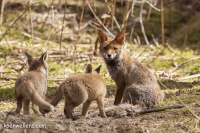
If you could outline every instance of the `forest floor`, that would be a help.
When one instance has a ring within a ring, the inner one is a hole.
[[[25,51],[34,56],[40,56],[43,52],[48,51],[49,55],[49,60],[48,91],[45,100],[50,101],[59,85],[63,81],[68,77],[76,73],[84,73],[86,65],[91,63],[94,68],[99,65],[103,65],[100,74],[107,84],[107,95],[105,101],[106,108],[112,107],[114,102],[114,97],[116,86],[110,77],[104,62],[101,56],[94,56],[94,44],[97,34],[89,21],[85,21],[91,17],[86,14],[80,32],[77,28],[78,23],[76,19],[76,14],[72,12],[68,12],[65,17],[65,26],[62,31],[62,20],[64,15],[55,11],[43,12],[32,11],[32,15],[26,12],[15,24],[16,17],[24,12],[20,7],[18,12],[13,11],[8,8],[6,12],[9,17],[4,18],[5,23],[0,33],[1,37],[7,30],[9,26],[12,26],[1,42],[0,47],[0,132],[4,133],[21,132],[42,132],[46,133],[55,132],[89,132],[93,133],[98,132],[133,132],[172,133],[188,132],[195,133],[200,132],[200,74],[200,60],[199,56],[200,52],[200,46],[193,44],[182,47],[178,47],[173,44],[163,46],[161,45],[137,45],[130,42],[127,48],[131,52],[133,57],[149,67],[155,74],[162,89],[165,93],[165,98],[163,102],[153,108],[158,109],[179,105],[185,106],[181,108],[167,109],[163,111],[139,114],[126,108],[118,107],[106,112],[108,118],[102,118],[97,115],[92,116],[93,112],[98,112],[97,102],[93,102],[89,109],[89,117],[85,118],[80,117],[81,105],[75,108],[75,114],[81,118],[74,121],[65,118],[63,112],[64,104],[63,99],[56,107],[54,111],[46,115],[46,117],[40,116],[36,116],[32,111],[30,116],[17,115],[13,113],[16,108],[16,102],[14,96],[14,85],[17,77],[27,71],[27,61],[24,53]],[[33,29],[28,23],[32,17]],[[62,33],[62,45],[60,42],[61,31]],[[10,127],[12,124],[20,127]],[[20,126],[28,126],[22,129]],[[31,34],[34,34],[33,39]],[[51,15],[55,13],[54,17]]]
[[[129,113],[125,107],[120,110],[115,109],[105,113],[110,117],[106,118],[102,118],[98,116],[84,118],[80,118],[81,106],[77,107],[74,113],[80,117],[78,120],[74,121],[65,118],[63,112],[64,104],[63,99],[56,107],[54,111],[49,113],[46,117],[33,115],[33,111],[30,116],[17,115],[9,112],[13,112],[16,108],[16,102],[14,98],[14,83],[20,73],[27,71],[27,68],[20,69],[25,66],[26,59],[16,59],[12,55],[8,55],[0,60],[3,62],[2,67],[6,66],[6,69],[2,69],[1,82],[0,96],[1,100],[0,105],[0,123],[2,123],[0,130],[5,133],[14,131],[23,132],[34,132],[37,130],[30,128],[6,128],[11,124],[21,125],[22,123],[33,126],[45,126],[45,128],[41,127],[38,131],[45,132],[117,132],[164,132],[168,133],[175,132],[200,132],[200,125],[198,120],[195,115],[200,116],[200,101],[199,97],[200,93],[200,82],[198,77],[191,78],[191,75],[197,75],[193,74],[199,71],[198,67],[199,60],[190,61],[179,68],[172,65],[175,62],[180,62],[180,64],[191,59],[199,57],[195,54],[189,54],[193,57],[188,57],[188,53],[195,53],[192,49],[184,53],[181,58],[177,55],[167,54],[169,52],[166,48],[164,55],[156,55],[164,48],[160,46],[153,49],[154,53],[157,57],[156,57],[155,61],[151,61],[148,65],[155,73],[159,77],[158,81],[162,89],[165,93],[165,97],[164,102],[154,107],[157,109],[178,105],[183,105],[186,107],[174,109],[168,109],[163,111],[144,114]],[[50,101],[60,83],[67,77],[76,73],[83,73],[86,65],[91,61],[94,66],[103,65],[101,72],[102,78],[106,81],[108,90],[105,102],[106,108],[113,106],[115,90],[116,87],[113,81],[111,80],[105,65],[101,57],[92,56],[93,50],[87,45],[83,45],[84,52],[79,45],[80,51],[76,51],[78,55],[85,55],[85,57],[90,56],[92,59],[78,60],[74,65],[70,65],[71,60],[67,60],[69,55],[65,55],[62,57],[58,56],[57,52],[49,50],[49,69],[48,84],[47,101]],[[131,50],[131,53],[137,54],[145,50],[144,54],[140,54],[139,58],[145,65],[147,53],[152,54],[152,48],[145,46],[129,45],[130,48],[137,49],[137,52]],[[89,115],[94,112],[98,112],[98,108],[96,102],[93,102],[89,109]],[[40,51],[38,46],[33,49],[31,53],[35,54],[35,51]],[[177,68],[175,72],[170,73],[168,70],[174,69]],[[179,53],[179,49],[169,47],[175,51]],[[5,59],[8,58],[13,61],[9,62]],[[91,51],[85,53],[86,50]],[[183,55],[187,53],[187,57]],[[36,52],[36,55],[41,53]],[[56,54],[58,57],[55,58]],[[186,59],[181,59],[185,57]]]

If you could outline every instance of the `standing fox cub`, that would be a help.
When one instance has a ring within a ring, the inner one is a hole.
[[[126,50],[123,46],[124,44],[124,33],[123,31],[118,34],[113,40],[109,40],[107,36],[103,31],[99,31],[100,51],[100,52],[104,59],[107,66],[109,72],[112,78],[115,82],[117,86],[117,89],[114,104],[116,105],[121,103],[122,98],[123,96],[123,103],[126,102],[132,103],[134,105],[138,104],[141,105],[146,108],[150,108],[154,105],[159,103],[163,101],[164,95],[164,94],[161,90],[154,76],[148,68],[140,63],[140,62],[133,58],[131,56]]]
[[[87,66],[85,74],[80,74],[74,75],[68,78],[62,83],[61,83],[54,96],[50,103],[55,107],[58,103],[58,102],[62,100],[63,94],[64,96],[65,102],[64,113],[67,118],[69,117],[73,119],[74,120],[76,119],[73,111],[75,107],[83,103],[82,114],[82,116],[86,116],[90,105],[93,100],[96,100],[99,108],[100,114],[102,117],[106,117],[104,109],[104,100],[107,91],[105,82],[103,80],[99,75],[100,70],[101,66],[100,66],[93,71],[92,72],[92,67],[89,63]]]
[[[29,115],[29,107],[30,101],[34,104],[38,105],[41,112],[43,114],[42,110],[47,110],[51,111],[55,109],[54,108],[51,104],[48,103],[44,100],[47,89],[47,79],[46,79],[48,68],[47,60],[48,56],[47,52],[46,52],[38,59],[32,57],[32,56],[25,52],[26,55],[28,59],[28,63],[29,67],[28,72],[25,73],[18,78],[15,84],[15,95],[17,102],[17,108],[15,112],[18,113],[20,113],[22,106],[22,102],[23,104],[23,114],[25,115]],[[37,109],[34,108],[34,106],[32,106],[35,113],[39,113]]]

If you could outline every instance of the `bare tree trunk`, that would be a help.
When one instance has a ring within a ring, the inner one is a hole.
[[[4,5],[4,0],[0,0],[0,28],[2,25],[3,19]]]
[[[127,15],[129,10],[130,2],[131,1],[126,1],[124,14],[123,23],[123,27],[122,27],[124,32],[126,32],[127,22]]]
[[[165,43],[165,39],[164,28],[164,7],[163,0],[161,0],[161,27],[162,41],[162,45],[166,44]]]

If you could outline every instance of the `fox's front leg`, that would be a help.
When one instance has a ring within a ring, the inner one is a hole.
[[[121,85],[117,85],[117,90],[115,96],[114,106],[115,105],[117,105],[121,103],[122,98],[125,88],[125,86]]]

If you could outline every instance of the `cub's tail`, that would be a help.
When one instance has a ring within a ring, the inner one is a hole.
[[[44,100],[37,92],[34,88],[33,84],[29,84],[28,86],[30,87],[25,87],[30,89],[26,89],[25,94],[28,99],[32,102],[40,107],[40,109],[49,110],[47,111],[52,111],[54,110],[54,106],[53,106],[49,103]]]
[[[55,93],[54,96],[51,101],[50,104],[54,106],[54,107],[62,100],[63,96],[62,86],[65,84],[61,84]]]

